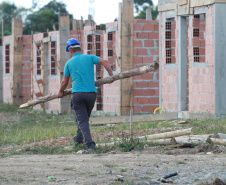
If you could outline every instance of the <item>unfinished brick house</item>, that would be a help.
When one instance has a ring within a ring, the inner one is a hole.
[[[226,23],[225,19],[226,15],[226,0],[159,0],[159,28],[160,38],[159,42],[160,80],[160,106],[165,108],[167,112],[178,112],[178,117],[191,118],[203,112],[205,116],[209,115],[213,117],[218,116],[224,117],[226,113],[226,104],[225,91],[226,73],[224,72],[226,65]]]
[[[86,22],[86,26],[83,29],[83,20],[74,20],[73,25],[73,30],[70,30],[69,18],[69,14],[59,14],[59,30],[46,33],[34,33],[31,35],[22,35],[22,19],[12,19],[12,35],[3,38],[1,50],[2,56],[0,71],[2,71],[0,78],[0,101],[7,102],[19,105],[33,99],[58,92],[62,78],[65,62],[70,58],[69,54],[65,52],[66,43],[69,38],[77,38],[81,44],[83,53],[96,55],[105,59],[110,63],[114,73],[118,73],[149,64],[158,59],[159,53],[159,28],[158,21],[146,20],[134,20],[133,15],[133,0],[124,0],[119,5],[119,14],[118,21],[106,24],[106,29],[104,31],[89,18]],[[159,74],[157,70],[156,72],[150,73],[132,78],[120,80],[111,84],[104,85],[98,88],[96,105],[94,109],[94,113],[108,113],[116,115],[127,115],[133,107],[133,113],[152,113],[155,108],[159,107]],[[61,99],[56,99],[52,101],[32,107],[34,108],[56,113],[70,113],[70,95]],[[107,72],[102,69],[97,65],[95,70],[96,80],[108,76]]]

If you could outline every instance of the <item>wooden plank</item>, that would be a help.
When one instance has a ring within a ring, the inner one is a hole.
[[[122,57],[121,55],[122,61],[120,69],[121,67],[121,72],[127,71],[133,69],[133,23],[134,19],[133,12],[133,4],[134,6],[133,0],[123,0],[122,10],[121,27],[121,49]],[[129,79],[125,79],[121,80],[120,95],[121,102],[120,109],[120,115],[129,115],[131,109],[133,105],[133,101],[128,102],[128,98],[129,100],[131,95],[133,98],[133,96],[132,92],[130,95],[130,87],[133,83],[133,79],[131,78],[127,78]]]
[[[12,43],[11,47],[12,55],[12,76],[13,80],[12,99],[12,103],[15,105],[19,105],[21,100],[20,96],[21,90],[21,82],[22,64],[22,50],[23,46],[22,35],[22,20],[20,19],[12,19]],[[17,98],[18,97],[20,98]]]

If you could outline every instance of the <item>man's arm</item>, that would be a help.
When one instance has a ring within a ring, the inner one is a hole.
[[[60,89],[58,93],[58,98],[62,98],[63,97],[63,93],[66,88],[68,84],[69,80],[70,77],[64,76],[62,81],[61,84]]]
[[[112,68],[111,67],[107,61],[102,59],[101,57],[99,60],[99,64],[104,66],[105,70],[106,69],[110,76],[114,75],[113,74]]]

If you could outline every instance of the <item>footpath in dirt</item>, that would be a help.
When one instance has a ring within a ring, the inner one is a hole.
[[[103,185],[114,184],[133,184],[137,185],[150,184],[196,184],[221,184],[226,177],[226,150],[224,146],[214,146],[206,144],[203,144],[191,149],[171,149],[164,150],[161,146],[151,147],[147,147],[141,151],[122,152],[114,150],[106,154],[81,154],[75,153],[63,155],[12,155],[0,158],[0,185],[13,184],[22,185],[26,184],[33,185],[45,185],[56,184],[69,185],[80,184],[95,185],[99,184]],[[167,179],[168,183],[164,183],[160,181],[163,176],[177,171],[178,175]]]

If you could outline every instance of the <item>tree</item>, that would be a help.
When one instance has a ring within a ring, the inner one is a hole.
[[[152,0],[134,0],[134,6],[136,10],[137,13],[141,13],[139,12],[144,11],[144,9],[153,5],[153,4]]]
[[[152,14],[152,19],[155,20],[156,20],[156,19],[158,15],[158,6],[150,6],[152,7],[147,7],[143,9],[145,10],[139,12],[141,13],[137,14],[139,15],[134,18],[136,19],[146,19],[146,10],[147,8],[151,8]]]
[[[41,8],[37,11],[27,16],[24,26],[24,34],[31,34],[31,31],[38,32],[46,32],[48,28],[49,31],[53,31],[53,25],[57,26],[56,27],[57,30],[59,26],[58,21],[58,14],[61,13],[68,13],[67,9],[66,11],[66,6],[64,3],[60,3],[55,0],[52,0],[46,5]],[[73,18],[71,15],[70,20],[72,26],[72,22]]]
[[[0,5],[0,16],[1,16],[0,18],[3,18],[4,24],[4,34],[5,36],[10,35],[11,35],[11,19],[16,16],[16,12],[17,8],[13,2],[12,4],[8,2],[2,2]],[[2,30],[0,30],[1,35],[2,34]]]

